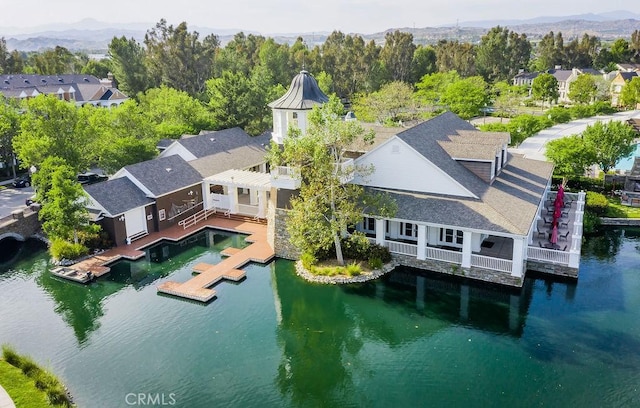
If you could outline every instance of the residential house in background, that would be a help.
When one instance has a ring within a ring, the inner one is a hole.
[[[45,75],[27,74],[11,74],[9,75],[0,75],[0,93],[6,97],[21,100],[37,96],[41,94],[54,95],[59,99],[73,102],[78,106],[88,104],[105,107],[118,106],[129,98],[113,86],[113,77],[111,73],[107,79],[99,79],[92,75],[78,74]]]
[[[531,90],[533,81],[539,74],[538,72],[525,72],[522,68],[518,74],[514,77],[512,81],[514,86],[527,86],[529,91],[528,95],[531,96],[532,92]]]
[[[625,85],[635,77],[639,76],[638,71],[619,71],[612,81],[610,90],[611,96],[611,105],[615,107],[620,107],[621,105],[620,96]]]

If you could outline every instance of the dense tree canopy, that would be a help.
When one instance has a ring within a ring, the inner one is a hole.
[[[148,72],[145,63],[145,52],[142,46],[133,38],[129,39],[124,37],[117,38],[113,38],[108,47],[108,54],[111,60],[111,68],[117,82],[118,88],[130,97],[135,97],[138,93],[143,92],[149,87],[150,81]]]
[[[578,76],[575,80],[570,83],[568,97],[574,102],[582,104],[587,104],[593,101],[597,95],[598,89],[596,82],[596,78],[592,75],[586,74]]]
[[[550,104],[558,99],[559,95],[558,86],[558,82],[556,78],[551,74],[547,73],[539,74],[533,81],[532,86],[532,95],[534,99],[539,100],[543,102],[547,102]]]
[[[612,121],[607,123],[601,122],[597,122],[586,128],[582,135],[586,148],[594,153],[593,163],[598,164],[601,169],[606,172],[615,167],[615,165],[620,159],[631,156],[635,148],[634,143],[637,134],[631,126],[624,122]]]
[[[491,29],[487,34],[482,37],[481,41],[476,50],[476,67],[479,74],[483,76],[486,80],[491,82],[511,79],[519,70],[528,67],[531,50],[531,45],[524,34],[520,35],[505,28],[498,26]]]
[[[636,76],[626,83],[621,92],[620,98],[622,105],[626,107],[631,109],[635,109],[640,103],[640,77]]]

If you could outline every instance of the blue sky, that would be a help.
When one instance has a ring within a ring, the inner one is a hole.
[[[308,0],[117,0],[100,1],[81,0],[0,0],[0,32],[7,31],[8,26],[21,28],[56,23],[72,23],[88,18],[115,23],[148,23],[150,27],[161,18],[166,18],[173,25],[185,20],[190,26],[199,26],[223,29],[242,29],[246,31],[257,31],[264,34],[284,32],[317,32],[337,29],[347,32],[372,33],[390,28],[419,27],[449,25],[465,21],[508,19],[524,19],[536,17],[608,12],[618,10],[638,11],[637,0],[618,0],[614,2],[604,2],[600,0],[565,0],[561,2],[549,0],[526,1],[502,0]]]

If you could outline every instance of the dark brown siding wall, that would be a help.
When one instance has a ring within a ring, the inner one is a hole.
[[[464,166],[473,173],[475,174],[487,183],[491,183],[491,167],[492,163],[490,162],[467,161],[459,160],[458,162]]]
[[[202,200],[202,194],[201,185],[197,184],[158,198],[156,200],[154,218],[156,220],[157,230],[161,231],[175,225],[183,219],[203,209]],[[171,219],[171,214],[172,205],[180,207],[192,200],[199,205],[185,210]],[[159,216],[160,211],[164,209],[166,218],[162,221]],[[190,196],[189,192],[193,192]]]
[[[105,218],[97,223],[107,232],[109,236],[113,241],[114,245],[119,246],[126,244],[126,235],[125,222],[118,219],[119,217],[114,218]]]

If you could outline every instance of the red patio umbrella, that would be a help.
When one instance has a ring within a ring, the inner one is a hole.
[[[554,221],[555,221],[560,218],[561,218],[561,208],[557,206],[556,207],[553,216]]]
[[[557,196],[559,196],[563,201],[564,197],[564,188],[562,184],[560,184],[558,188]]]
[[[552,244],[556,244],[558,241],[558,228],[557,223],[555,223],[551,234],[550,241]]]

